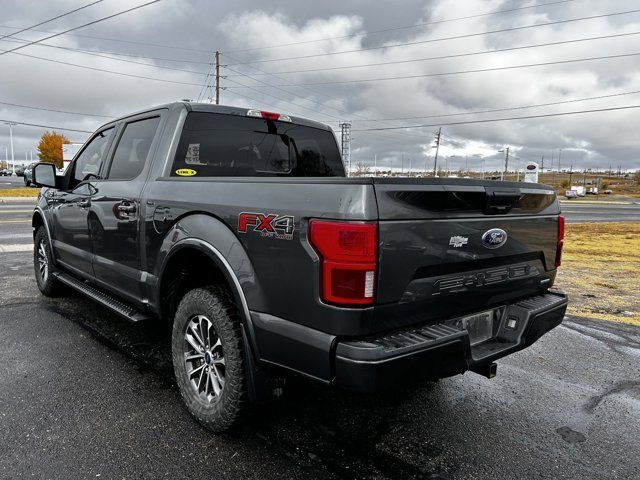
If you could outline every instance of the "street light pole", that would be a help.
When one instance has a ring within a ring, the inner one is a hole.
[[[12,174],[15,175],[15,169],[14,152],[12,136],[12,126],[17,124],[14,123],[6,122],[4,123],[9,126],[10,134],[10,146],[11,152],[12,170]]]

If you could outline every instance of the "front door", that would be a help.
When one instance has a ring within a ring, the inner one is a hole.
[[[89,222],[93,253],[93,267],[96,279],[104,283],[124,296],[136,300],[143,298],[140,239],[141,211],[140,197],[146,180],[147,165],[152,145],[160,120],[158,116],[128,122],[122,129],[104,179],[96,183],[97,193],[92,197],[89,212]]]
[[[92,196],[95,191],[94,183],[98,176],[109,147],[114,128],[112,127],[95,135],[86,145],[76,158],[70,167],[69,184],[66,191],[58,191],[51,197],[53,222],[52,229],[52,238],[56,252],[57,260],[70,270],[83,276],[93,276],[92,261],[92,252],[88,221],[88,214]]]

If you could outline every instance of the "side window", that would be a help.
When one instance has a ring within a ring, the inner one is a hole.
[[[75,162],[70,188],[74,188],[79,183],[85,179],[89,175],[98,175],[103,161],[106,154],[106,149],[109,143],[109,140],[114,131],[113,127],[101,132],[90,141]]]
[[[160,120],[159,116],[129,123],[127,124],[116,148],[107,178],[113,180],[117,179],[122,180],[132,179],[138,176],[143,169]]]

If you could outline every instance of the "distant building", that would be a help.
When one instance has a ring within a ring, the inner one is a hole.
[[[83,145],[83,143],[71,142],[72,143],[62,145],[62,150],[63,166],[62,171],[66,171],[67,168],[70,163]]]

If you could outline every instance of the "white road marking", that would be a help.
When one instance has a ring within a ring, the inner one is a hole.
[[[0,240],[18,239],[27,238],[32,238],[34,234],[28,233],[18,233],[16,234],[8,234],[0,235]]]
[[[28,252],[33,251],[33,244],[12,244],[10,245],[0,245],[0,253],[9,253],[24,252]]]

